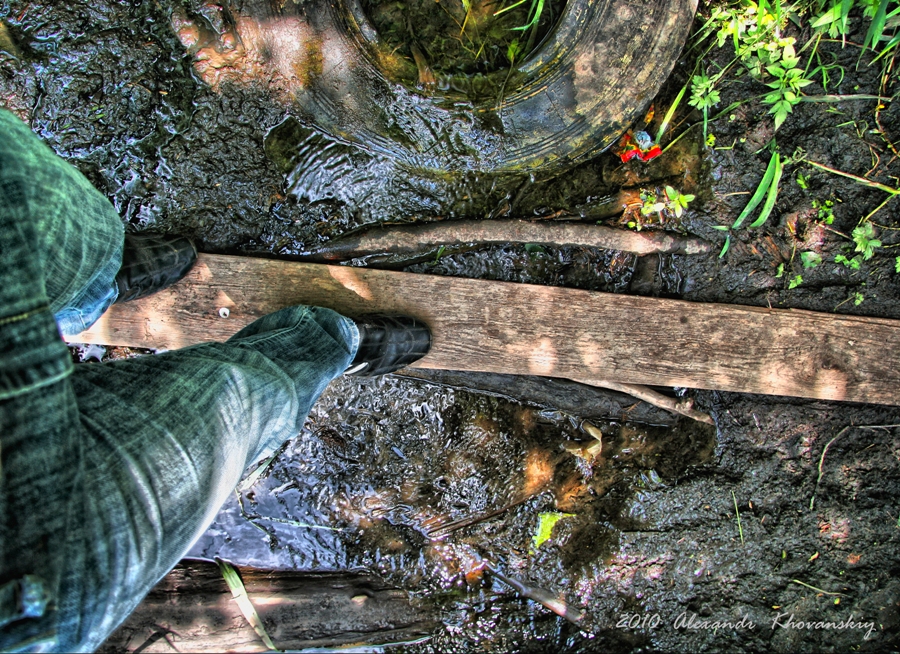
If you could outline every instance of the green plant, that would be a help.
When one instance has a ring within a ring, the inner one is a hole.
[[[797,184],[801,189],[808,190],[808,176],[802,174],[802,172],[798,172],[795,178]]]
[[[881,241],[874,238],[875,234],[874,226],[867,222],[855,227],[851,235],[853,240],[856,245],[855,252],[861,252],[864,260],[870,260],[874,255],[874,250],[882,245]]]
[[[853,297],[853,301],[855,306],[859,306],[865,299],[865,296],[860,292],[855,292]]]
[[[774,115],[774,126],[776,130],[781,126],[795,105],[801,101],[799,90],[813,82],[803,77],[804,71],[799,68],[799,59],[796,55],[792,42],[784,46],[779,62],[766,66],[766,71],[775,78],[766,85],[774,90],[764,96],[763,103],[772,105],[769,113]]]
[[[813,200],[812,207],[817,210],[817,219],[827,225],[831,225],[834,220],[833,209],[834,205],[834,201],[829,199],[823,202],[818,200]]]
[[[720,103],[720,94],[714,87],[716,80],[711,78],[704,74],[692,76],[691,95],[688,104],[702,111],[703,115],[703,127],[704,139],[707,139],[708,115],[709,109]]]
[[[664,217],[664,211],[668,211],[675,215],[676,218],[680,218],[690,202],[696,198],[693,194],[684,194],[674,188],[668,185],[664,189],[665,195],[661,200],[653,191],[642,191],[641,195],[643,203],[639,212],[645,216],[655,213],[659,216],[661,222]],[[641,226],[632,220],[627,226],[640,230]]]
[[[833,40],[839,36],[845,36],[848,31],[849,14],[854,4],[854,0],[831,0],[827,9],[812,21],[811,27],[815,30],[819,30],[827,33]]]
[[[801,285],[803,281],[802,275],[798,274],[794,278],[790,280],[788,287],[789,290],[797,287]]]
[[[665,188],[665,192],[668,198],[667,207],[672,210],[677,218],[681,217],[683,212],[687,207],[689,203],[695,199],[694,194],[683,194],[672,187],[667,185]]]
[[[803,267],[809,269],[817,267],[822,261],[822,256],[818,253],[810,251],[805,251],[800,254]]]
[[[530,4],[527,22],[523,25],[511,28],[511,30],[524,32],[530,30],[527,45],[525,49],[529,51],[533,46],[539,24],[544,8],[545,0],[530,0]],[[518,1],[497,11],[493,14],[495,17],[503,14],[523,4],[529,0],[518,0]],[[465,2],[471,0],[462,0]]]
[[[897,256],[895,260],[895,272],[900,273],[900,256]]]
[[[754,194],[733,225],[731,229],[738,229],[747,217],[753,212],[765,196],[765,201],[758,217],[749,227],[753,228],[758,227],[765,223],[773,208],[777,197],[779,184],[782,173],[782,163],[778,151],[773,151],[769,163],[762,179]]]
[[[872,22],[864,40],[864,47],[871,47],[875,50],[881,40],[888,40],[887,44],[877,56],[876,60],[883,57],[900,43],[900,32],[896,29],[900,23],[900,6],[888,14],[888,7],[892,0],[878,0],[877,6],[872,13]],[[885,29],[894,29],[894,35],[885,35]],[[867,13],[872,7],[871,3]]]
[[[840,254],[835,256],[835,262],[844,265],[844,266],[853,270],[859,270],[861,265],[862,260],[859,255],[855,256],[849,259],[844,255]]]

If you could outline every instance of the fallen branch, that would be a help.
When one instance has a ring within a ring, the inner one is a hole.
[[[407,368],[397,371],[394,375],[466,391],[480,393],[563,412],[580,417],[607,420],[622,420],[669,427],[675,426],[677,418],[668,410],[641,402],[635,402],[634,396],[592,385],[581,384],[568,380],[525,375],[507,375],[479,372],[464,372],[435,369]]]
[[[642,255],[658,253],[699,254],[710,252],[710,244],[700,239],[680,236],[659,232],[635,232],[594,225],[576,223],[536,222],[520,220],[484,220],[480,221],[443,221],[426,224],[379,226],[345,236],[329,243],[317,251],[308,253],[304,258],[311,261],[333,261],[378,254],[418,254],[437,247],[459,247],[514,243],[533,244],[564,247],[578,246],[630,252]]]
[[[647,403],[710,425],[715,425],[714,421],[708,414],[694,409],[692,400],[682,401],[664,395],[642,385],[615,382],[607,380],[582,378],[573,378],[572,381],[617,391],[628,394]]]

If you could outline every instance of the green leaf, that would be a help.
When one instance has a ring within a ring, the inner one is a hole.
[[[750,225],[750,228],[758,227],[765,223],[769,216],[774,206],[778,193],[779,182],[782,175],[782,166],[779,153],[775,152],[773,156],[775,163],[775,167],[764,205],[757,220]]]
[[[543,512],[539,514],[537,527],[533,539],[533,549],[536,550],[545,542],[551,538],[553,528],[559,520],[569,517],[574,517],[575,514],[555,512]]]
[[[814,268],[822,262],[822,258],[820,254],[815,252],[810,251],[806,251],[801,253],[801,260],[804,268]]]
[[[895,260],[895,272],[900,273],[900,256],[897,256]]]
[[[778,266],[776,273],[775,278],[779,278],[783,277],[784,271],[784,263],[780,263]]]
[[[772,156],[762,179],[754,194],[748,203],[742,211],[733,225],[731,229],[736,229],[740,227],[746,219],[760,203],[771,185],[774,175],[776,167],[780,165],[779,156],[777,152],[773,152]]]
[[[801,285],[803,281],[802,276],[798,274],[790,281],[788,286],[789,290],[797,287]]]
[[[729,233],[726,237],[725,242],[719,254],[719,258],[723,258],[727,252],[730,246],[731,236]]]
[[[237,572],[229,562],[216,558],[217,563],[224,578],[238,606],[245,618],[269,650],[278,650],[267,633],[264,625],[246,593],[244,586]]]
[[[811,27],[814,29],[828,25],[838,20],[840,15],[840,6],[835,5],[812,23]]]

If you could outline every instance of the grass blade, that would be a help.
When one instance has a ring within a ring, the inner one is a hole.
[[[658,130],[655,142],[658,144],[661,142],[663,135],[688,88],[691,83],[690,80],[680,91],[664,116],[663,120]]]
[[[777,152],[772,155],[775,162],[775,170],[770,184],[765,202],[758,218],[748,227],[753,228],[758,227],[765,223],[769,216],[774,206],[778,193],[780,179],[782,175],[782,165],[780,156]]]
[[[266,647],[272,650],[277,650],[266,630],[258,614],[249,599],[239,575],[232,565],[226,561],[216,558],[217,563],[224,578],[237,604],[245,618],[262,640]]]
[[[727,234],[725,242],[719,254],[719,259],[723,258],[729,249],[730,245],[731,235]]]
[[[774,152],[761,181],[754,194],[731,228],[736,229],[740,227],[748,216],[753,212],[763,199],[771,184],[775,171],[776,166],[780,166],[780,159],[777,152]]]
[[[496,17],[525,3],[527,0],[519,0],[511,5],[503,8],[497,11],[492,15]]]
[[[871,46],[874,48],[881,39],[886,22],[888,5],[890,0],[881,0],[865,37],[863,48]]]
[[[736,498],[734,491],[732,489],[732,495],[737,519],[737,523],[741,544],[744,545],[744,539],[740,515]]]

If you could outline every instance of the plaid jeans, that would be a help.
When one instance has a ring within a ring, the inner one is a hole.
[[[117,297],[114,279],[122,258],[123,226],[112,206],[83,176],[44,145],[13,114],[0,110],[0,471],[0,651],[89,651],[97,648],[204,531],[247,467],[299,432],[308,411],[330,380],[345,371],[358,347],[359,334],[353,321],[324,308],[289,307],[256,321],[224,343],[209,343],[156,355],[109,363],[75,366],[58,332],[75,334],[95,321]]]

